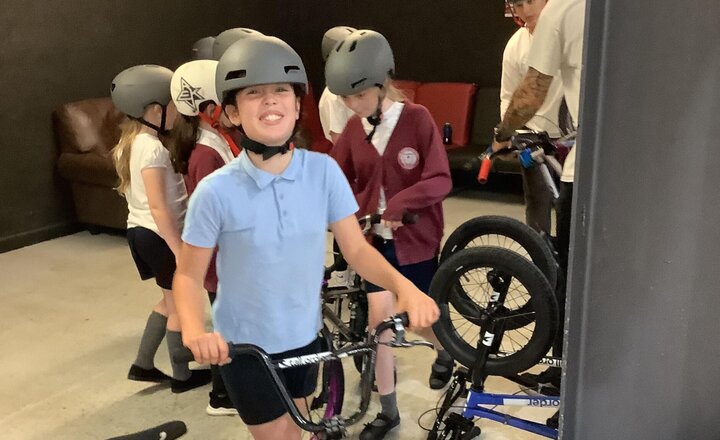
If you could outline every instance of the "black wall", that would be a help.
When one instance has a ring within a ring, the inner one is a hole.
[[[51,111],[62,103],[92,97],[107,96],[111,79],[122,69],[135,64],[154,63],[173,68],[186,60],[191,44],[200,37],[214,35],[230,27],[250,27],[288,41],[303,57],[316,91],[323,85],[323,69],[320,52],[322,34],[330,27],[341,24],[378,30],[386,35],[395,51],[398,77],[426,81],[452,81],[475,82],[482,86],[499,85],[502,48],[515,28],[511,20],[503,18],[502,0],[462,1],[400,0],[338,1],[225,0],[214,2],[158,0],[148,1],[134,0],[107,2],[5,0],[0,11],[0,175],[0,252],[64,234],[74,229],[73,205],[68,189],[54,171],[56,155],[50,120]]]
[[[56,155],[50,117],[52,110],[62,103],[91,97],[108,96],[111,79],[123,68],[142,63],[161,64],[173,68],[189,56],[189,47],[199,37],[217,33],[222,15],[219,11],[209,11],[205,2],[179,2],[169,0],[94,2],[71,0],[52,2],[32,0],[4,0],[0,12],[0,252],[53,237],[73,229],[73,205],[67,189],[54,171]]]

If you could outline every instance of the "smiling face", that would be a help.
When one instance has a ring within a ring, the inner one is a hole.
[[[380,92],[380,87],[372,87],[357,94],[346,96],[342,96],[343,103],[357,115],[362,118],[366,118],[374,114],[377,109]]]
[[[511,2],[516,15],[522,20],[523,20],[530,31],[533,31],[537,23],[537,21],[543,8],[544,8],[548,0],[516,0]]]
[[[229,104],[226,108],[227,115],[232,123],[237,126],[242,126],[244,133],[251,139],[269,146],[279,146],[285,144],[291,136],[300,114],[300,98],[296,96],[295,91],[290,83],[276,83],[272,84],[251,86],[238,91],[235,97],[235,106]]]

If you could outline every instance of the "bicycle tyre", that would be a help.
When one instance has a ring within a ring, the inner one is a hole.
[[[345,384],[344,371],[342,363],[339,359],[322,362],[320,373],[320,381],[321,389],[319,394],[313,398],[310,404],[310,410],[320,414],[321,418],[328,419],[341,414],[344,402]],[[332,335],[327,327],[323,327],[321,331],[321,351],[329,351],[333,349],[332,342]]]
[[[477,348],[466,341],[455,326],[450,307],[462,277],[469,279],[470,272],[476,270],[498,270],[509,275],[524,288],[532,314],[532,321],[527,327],[533,326],[531,334],[520,348],[498,354],[491,354],[487,361],[486,370],[487,375],[507,376],[514,375],[526,370],[537,364],[543,356],[547,354],[551,346],[558,327],[558,308],[555,296],[546,278],[538,268],[525,258],[508,249],[493,247],[477,247],[462,250],[453,254],[440,266],[433,279],[430,289],[430,295],[438,304],[441,312],[440,318],[433,326],[434,331],[440,342],[456,360],[466,367],[472,369],[476,360]],[[476,303],[475,315],[468,317],[464,312],[460,314],[462,319],[477,327],[478,338],[480,329],[478,324],[487,304]],[[507,333],[503,337],[515,342]],[[477,301],[470,294],[467,299]],[[489,292],[482,293],[489,296]]]
[[[557,281],[558,264],[547,244],[541,235],[524,223],[510,217],[498,216],[479,216],[465,222],[452,232],[446,241],[441,251],[440,258],[441,263],[458,251],[466,248],[481,237],[495,235],[513,240],[525,251],[532,262],[538,266],[547,279],[551,287],[555,288]],[[520,249],[512,249],[521,254]]]
[[[351,318],[349,326],[354,335],[363,335],[363,339],[367,338],[368,330],[368,304],[366,296],[365,297],[357,300],[354,305],[355,308],[354,313],[354,318]],[[364,359],[368,354],[355,356],[353,358],[353,362],[357,371],[362,374]],[[363,340],[361,339],[355,342],[360,342]]]

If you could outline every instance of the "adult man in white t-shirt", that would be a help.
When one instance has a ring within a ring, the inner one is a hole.
[[[509,106],[513,94],[520,84],[528,71],[528,57],[535,27],[547,0],[507,0],[517,18],[523,22],[524,26],[517,30],[509,40],[505,48],[503,56],[501,88],[500,93],[500,118],[504,116]],[[552,195],[544,180],[540,171],[537,167],[528,169],[521,167],[526,208],[526,223],[540,232],[551,233],[551,221]],[[554,75],[545,99],[536,113],[524,126],[530,129],[547,132],[551,138],[557,138],[561,136],[558,117],[563,96],[562,83],[558,75]]]
[[[534,116],[545,100],[554,76],[559,72],[569,112],[574,121],[579,121],[579,102],[585,16],[585,0],[550,0],[541,15],[535,29],[528,59],[529,70],[520,86],[515,92],[502,122],[496,127],[493,147],[495,151],[505,146],[515,130],[519,129]],[[558,203],[557,248],[562,268],[567,273],[572,192],[574,177],[576,144],[565,161],[561,178],[562,183],[561,194]],[[559,298],[561,314],[564,310],[564,288],[559,289],[563,297]],[[555,342],[554,351],[561,348],[561,343]],[[559,331],[560,340],[563,332]]]
[[[326,86],[319,101],[319,111],[320,121],[326,138],[334,144],[344,129],[348,119],[353,116],[353,112],[343,103],[341,97],[331,93]],[[326,62],[331,50],[342,40],[357,29],[346,26],[337,26],[330,29],[324,34],[321,47],[323,59]]]

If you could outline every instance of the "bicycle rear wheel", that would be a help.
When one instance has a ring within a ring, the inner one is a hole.
[[[481,320],[489,318],[499,321],[501,331],[496,331],[496,338],[500,338],[498,350],[490,355],[486,365],[486,373],[490,375],[508,376],[522,372],[536,364],[549,350],[558,327],[558,307],[554,294],[542,272],[528,260],[509,250],[495,247],[478,247],[461,250],[449,257],[438,269],[430,287],[430,294],[440,306],[441,316],[433,328],[439,340],[452,356],[464,366],[472,368],[476,360]],[[505,276],[511,280],[503,307],[491,313],[485,312],[494,290],[487,279],[491,272]],[[523,310],[518,304],[528,304]]]
[[[510,217],[498,216],[481,216],[469,220],[458,227],[447,239],[440,254],[440,264],[453,254],[465,248],[484,246],[495,246],[509,249],[523,256],[538,266],[549,282],[551,288],[555,288],[557,280],[558,265],[548,245],[540,234],[525,224]]]
[[[317,421],[323,419],[328,419],[341,414],[344,402],[345,382],[343,366],[341,360],[329,360],[321,363],[318,378],[319,391],[308,403],[311,421]],[[321,331],[322,346],[320,351],[328,351],[333,349],[332,344],[332,336],[326,326]]]

